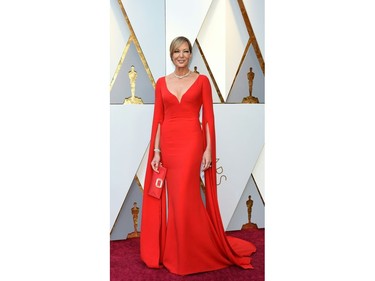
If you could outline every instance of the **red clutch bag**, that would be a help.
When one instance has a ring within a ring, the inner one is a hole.
[[[160,165],[159,168],[159,173],[153,171],[152,179],[148,194],[158,199],[160,199],[161,193],[162,193],[162,189],[164,185],[165,178],[167,169],[164,167]]]

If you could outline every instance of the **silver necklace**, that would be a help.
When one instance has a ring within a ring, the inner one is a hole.
[[[174,72],[173,73],[176,78],[181,79],[186,77],[190,75],[191,71],[190,70],[185,74],[180,76],[178,75]]]

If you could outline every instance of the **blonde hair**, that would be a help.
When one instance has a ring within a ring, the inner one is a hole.
[[[187,38],[183,36],[179,36],[172,40],[171,44],[170,45],[170,57],[172,61],[173,54],[176,49],[184,43],[188,43],[188,45],[190,53],[192,53],[192,47],[191,43],[188,38]]]

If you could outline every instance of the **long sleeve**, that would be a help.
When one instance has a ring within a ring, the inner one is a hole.
[[[142,218],[140,244],[140,252],[142,260],[150,267],[155,268],[159,268],[160,258],[161,253],[160,252],[161,231],[165,228],[165,206],[166,202],[165,193],[165,189],[163,189],[161,200],[160,200],[148,195],[150,185],[153,171],[150,164],[152,160],[154,152],[153,150],[158,126],[163,124],[164,112],[163,103],[160,85],[160,79],[156,82],[155,93],[155,100],[150,143],[144,186],[144,190],[142,206]]]
[[[204,136],[206,136],[207,131],[206,127],[208,123],[211,146],[212,167],[206,170],[205,173],[206,206],[208,214],[219,237],[219,242],[229,258],[233,263],[245,268],[252,268],[250,255],[257,250],[255,246],[250,242],[233,237],[226,236],[221,217],[219,208],[217,192],[216,167],[216,143],[214,115],[211,86],[207,77],[205,77],[202,87],[203,111],[202,120],[203,124],[202,124]],[[206,140],[204,137],[204,145],[206,145]]]
[[[212,167],[205,171],[205,184],[211,188],[206,189],[206,197],[208,196],[210,199],[217,198],[216,183],[216,136],[215,131],[214,112],[213,107],[212,92],[210,83],[207,77],[203,75],[204,79],[202,86],[202,95],[203,105],[202,124],[204,136],[204,147],[206,147],[207,143],[206,137],[207,133],[207,126],[208,124],[211,146]],[[208,212],[211,216],[216,218],[215,214],[218,207],[208,203],[207,208]],[[220,213],[218,218],[221,225]]]

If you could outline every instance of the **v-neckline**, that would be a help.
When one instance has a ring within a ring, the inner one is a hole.
[[[175,94],[170,91],[167,84],[166,77],[164,77],[164,80],[167,91],[169,93],[176,98],[177,101],[180,105],[181,103],[183,98],[187,92],[191,89],[198,79],[199,79],[200,75],[198,75],[198,76],[194,81],[181,96],[180,101],[178,98]]]

